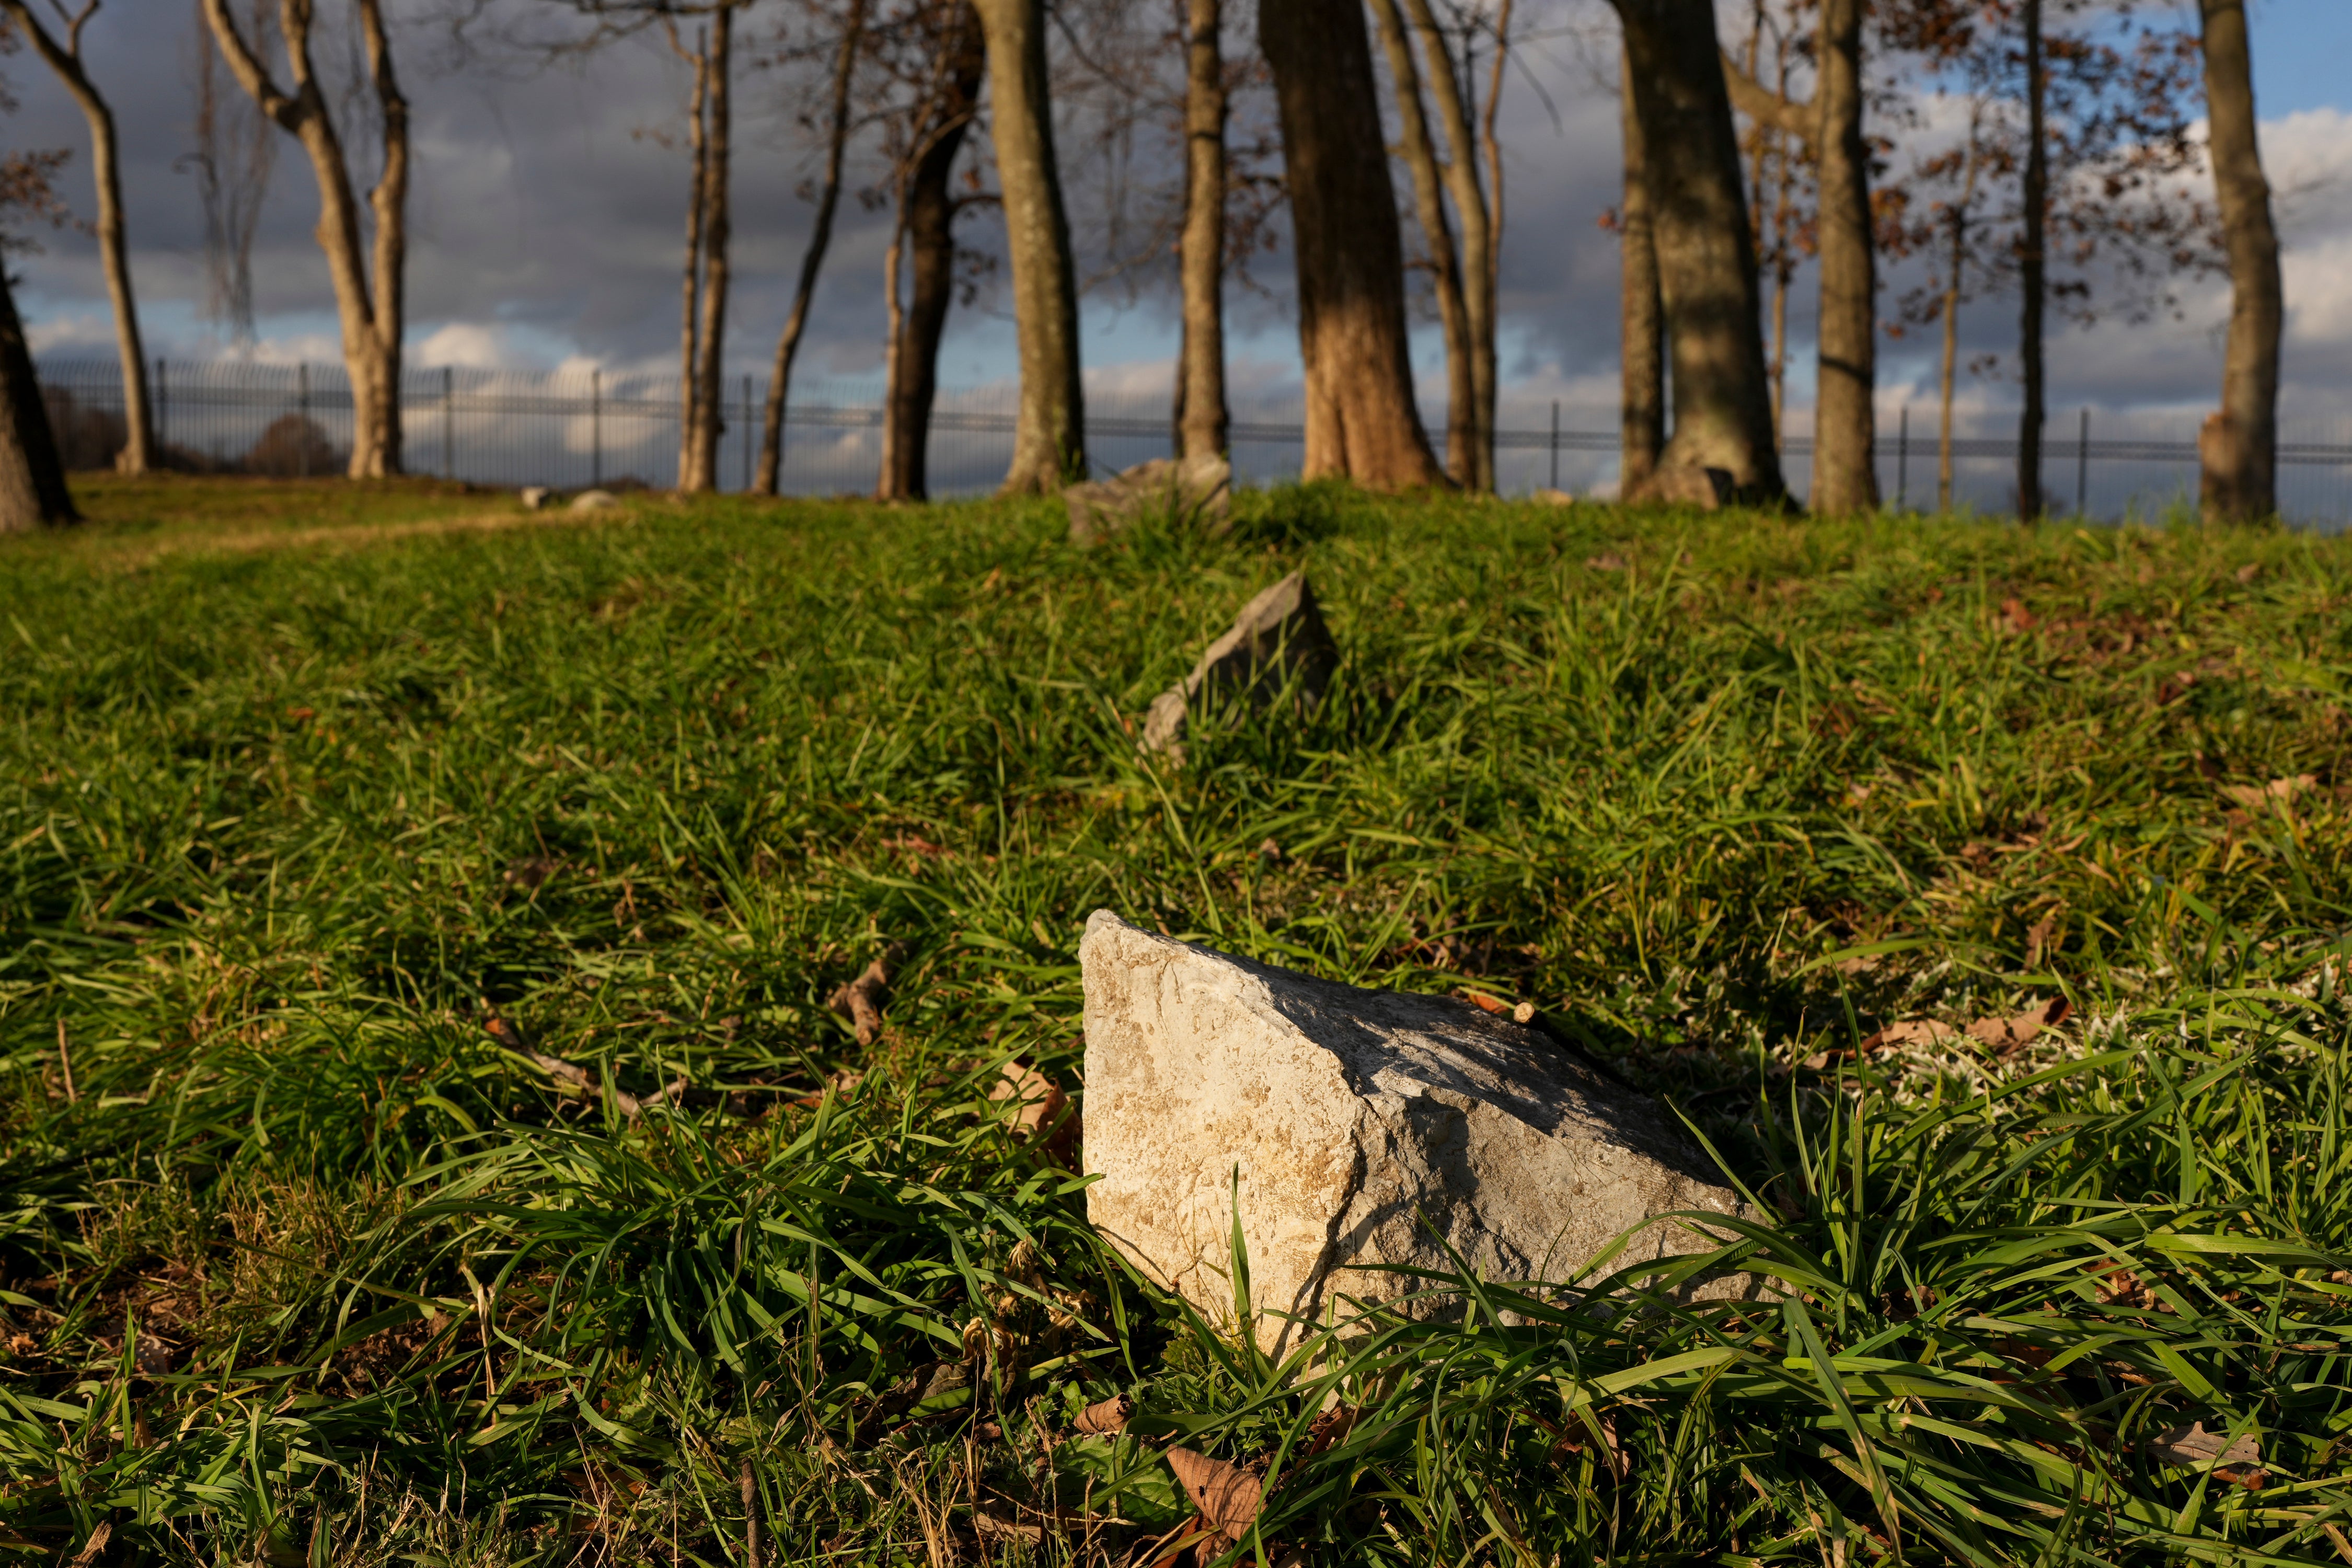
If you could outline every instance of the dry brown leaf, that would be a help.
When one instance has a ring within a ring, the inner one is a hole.
[[[2305,773],[2274,779],[2264,784],[2244,784],[2226,786],[2223,793],[2242,806],[2251,810],[2273,802],[2285,803],[2297,795],[2316,785],[2318,782],[2314,774]]]
[[[1308,1440],[1302,1458],[1311,1458],[1344,1442],[1362,1415],[1360,1406],[1335,1405],[1316,1416],[1308,1429]]]
[[[1587,558],[1585,564],[1588,569],[1603,572],[1617,572],[1626,570],[1628,563],[1622,556],[1613,552],[1605,552]]]
[[[2028,968],[2038,967],[2063,913],[2063,908],[2049,912],[2029,928],[2026,933],[2026,946],[2025,962]]]
[[[1057,1116],[1066,1102],[1066,1096],[1043,1074],[1016,1059],[1006,1063],[997,1082],[990,1090],[991,1102],[1018,1101],[1019,1108],[1011,1124],[1016,1134],[1025,1140]]]
[[[1969,1025],[1966,1034],[2003,1056],[2025,1046],[2043,1029],[2063,1022],[2073,1011],[2067,1000],[2062,997],[2033,1005],[2015,1016],[2005,1018],[1981,1019]]]
[[[1087,1405],[1078,1413],[1072,1424],[1078,1432],[1106,1436],[1122,1431],[1133,1415],[1135,1404],[1131,1397],[1120,1394]]]
[[[2148,1453],[2161,1463],[2185,1467],[2217,1464],[2252,1466],[2260,1462],[2260,1447],[2250,1434],[2227,1442],[2221,1434],[2208,1433],[2200,1421],[2185,1426],[2175,1426],[2158,1434],[2147,1441]]]
[[[1857,1048],[1864,1053],[1881,1048],[1916,1046],[1931,1047],[1958,1037],[1961,1032],[1951,1026],[1932,1020],[1913,1020],[1888,1025],[1862,1040]]]
[[[1462,997],[1486,1013],[1500,1015],[1507,1013],[1512,1005],[1497,998],[1482,993],[1466,991],[1461,993]]]
[[[2012,635],[2019,635],[2030,630],[2037,624],[2037,619],[2016,596],[2003,600],[1999,619],[2001,629]]]
[[[2259,563],[2249,563],[2237,570],[2234,575],[2237,582],[2242,584],[2251,584],[2260,574],[2261,566]]]
[[[1213,1554],[1245,1535],[1263,1508],[1263,1484],[1257,1476],[1236,1465],[1178,1447],[1171,1447],[1164,1454],[1169,1465],[1206,1522],[1216,1534]]]

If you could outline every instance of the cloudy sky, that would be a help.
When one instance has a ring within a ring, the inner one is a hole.
[[[549,67],[489,43],[464,55],[434,19],[452,0],[394,0],[416,155],[409,299],[412,363],[660,371],[675,363],[682,193],[684,69],[655,38],[622,43],[582,61]],[[1601,0],[1538,0],[1539,34],[1504,107],[1508,153],[1504,330],[1510,422],[1539,425],[1549,399],[1599,413],[1614,398],[1615,242],[1595,221],[1617,195],[1617,104],[1605,77],[1615,42]],[[2254,0],[2253,22],[2265,158],[2281,196],[2290,307],[2287,416],[2352,439],[2352,101],[2342,64],[2352,58],[2352,0]],[[134,265],[152,353],[190,360],[230,352],[206,317],[202,213],[187,157],[193,146],[194,0],[110,0],[89,31],[88,58],[122,121]],[[737,136],[735,301],[728,346],[730,374],[765,366],[811,212],[798,192],[811,167],[788,69],[744,71]],[[2227,289],[2216,281],[2189,290],[2184,319],[2074,331],[2053,353],[2054,404],[2194,409],[2213,397]],[[299,149],[282,138],[255,258],[257,359],[337,359],[326,270],[310,237],[317,197]],[[878,381],[884,218],[846,202],[803,366],[852,390]],[[1167,388],[1175,328],[1166,295],[1105,288],[1090,298],[1084,316],[1089,383],[1099,399],[1153,406]],[[90,243],[69,231],[43,235],[40,253],[18,258],[21,304],[44,354],[111,354],[111,329]],[[1255,398],[1279,404],[1298,377],[1285,256],[1271,257],[1235,299],[1237,381]],[[84,122],[35,57],[22,52],[4,63],[21,106],[5,125],[10,146],[75,148],[64,190],[88,214]],[[1012,335],[1001,293],[987,289],[953,315],[942,371],[950,386],[982,386],[1010,374]],[[1931,400],[1929,343],[1890,342],[1881,363],[1885,407]],[[1965,321],[1973,350],[2007,348],[2015,304],[1997,298],[1971,307]],[[1811,277],[1794,293],[1792,402],[1806,402]],[[2005,383],[1973,380],[1965,400],[1991,410],[2014,398]],[[1083,170],[1072,213],[1082,239],[1097,226]],[[553,14],[556,0],[495,0],[515,16]],[[1418,334],[1433,392],[1440,363],[1433,328]],[[992,215],[970,225],[972,244],[993,247]]]

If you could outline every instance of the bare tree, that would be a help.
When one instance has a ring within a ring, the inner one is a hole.
[[[1617,221],[1621,241],[1622,404],[1619,494],[1631,496],[1649,484],[1665,442],[1665,330],[1642,125],[1633,105],[1630,49],[1621,72],[1623,181],[1622,204]]]
[[[1649,489],[1687,485],[1710,470],[1722,474],[1735,491],[1753,499],[1777,500],[1786,493],[1774,445],[1760,328],[1758,279],[1734,121],[1709,0],[1612,0],[1623,24],[1630,94],[1639,124],[1671,363],[1672,432]]]
[[[825,161],[810,237],[804,250],[793,300],[777,344],[765,405],[761,441],[753,492],[770,497],[778,493],[784,435],[785,415],[793,367],[829,243],[841,188],[844,156],[850,133],[852,89],[856,61],[864,47],[869,0],[851,0],[846,16],[841,20],[825,121]]]
[[[1226,393],[1223,296],[1226,243],[1228,95],[1221,42],[1221,0],[1187,0],[1184,218],[1180,245],[1181,331],[1176,380],[1178,456],[1182,458],[1222,456],[1227,451],[1230,417]]]
[[[225,0],[204,0],[205,16],[223,55],[243,88],[266,114],[299,142],[310,158],[321,204],[316,237],[329,265],[338,305],[342,344],[353,400],[353,437],[348,472],[354,478],[380,478],[400,471],[402,434],[399,395],[404,309],[405,200],[409,175],[407,105],[398,88],[380,0],[352,0],[366,53],[370,88],[380,121],[383,163],[368,202],[373,220],[373,258],[363,242],[362,212],[337,127],[313,63],[314,0],[280,0],[279,23],[291,87],[283,90],[239,28]]]
[[[82,34],[102,0],[85,0],[79,11],[59,14],[65,28],[62,39],[53,35],[25,0],[0,0],[0,7],[25,35],[77,101],[89,127],[97,210],[96,235],[116,326],[123,386],[126,442],[116,461],[119,472],[143,475],[152,460],[152,426],[144,355],[128,260],[117,132],[111,108],[89,77],[82,53]]]
[[[1868,148],[1864,134],[1863,0],[1820,0],[1817,83],[1813,101],[1801,102],[1762,85],[1727,55],[1723,68],[1737,108],[1808,146],[1819,173],[1818,239],[1821,272],[1816,434],[1811,500],[1815,510],[1834,515],[1873,510],[1879,503],[1874,465],[1875,268]]]
[[[2259,150],[2244,0],[2199,0],[2212,170],[2229,259],[2232,300],[2225,353],[2221,408],[2209,419],[2200,444],[2202,510],[2208,521],[2248,521],[2275,514],[2276,408],[2283,305],[2278,242]]]
[[[4,265],[0,262],[0,534],[72,523],[79,517],[66,485],[64,466]],[[59,227],[70,220],[70,211],[56,192],[55,182],[70,155],[63,150],[0,153],[0,252],[38,248],[18,227],[26,219]],[[5,83],[0,83],[0,110],[16,107]]]
[[[955,295],[960,250],[953,229],[959,215],[981,196],[955,194],[954,165],[979,116],[981,89],[987,61],[979,16],[969,0],[919,0],[887,30],[898,74],[912,92],[888,130],[892,163],[890,196],[896,218],[885,270],[887,318],[886,403],[877,499],[921,500],[928,495],[928,434],[937,391],[937,362],[948,313]],[[911,294],[901,286],[902,257],[913,260]]]
[[[1303,476],[1343,475],[1380,489],[1445,483],[1420,419],[1407,351],[1402,254],[1363,17],[1358,0],[1260,0],[1260,43],[1273,73],[1279,104],[1295,242],[1301,345],[1307,388]]]
[[[1076,276],[1054,145],[1048,80],[1044,0],[974,0],[985,37],[988,73],[992,81],[992,132],[1006,230],[1019,349],[1021,392],[1013,459],[1002,489],[1008,495],[1054,490],[1087,472]]]
[[[2024,395],[2020,430],[2017,500],[2019,516],[2029,521],[2039,520],[2045,509],[2042,487],[2042,442],[2046,418],[2044,349],[2049,202],[2048,79],[2044,47],[2042,0],[2022,0],[2021,16],[2028,123],[2022,195],[2022,237],[2019,254],[2021,289],[2021,363]]]
[[[203,0],[196,0],[198,25],[194,31],[195,149],[180,162],[194,171],[205,221],[208,291],[205,312],[239,345],[249,343],[255,335],[251,258],[259,218],[275,162],[277,128],[252,100],[232,88],[224,94],[219,79],[221,60],[209,26],[202,21]],[[270,0],[252,0],[248,26],[257,53],[270,32]]]
[[[722,434],[723,340],[729,299],[731,231],[731,95],[735,0],[719,0],[709,7],[691,50],[687,47],[667,6],[658,13],[671,47],[691,68],[688,141],[691,161],[681,309],[680,449],[677,487],[683,493],[705,493],[718,487],[718,448]]]

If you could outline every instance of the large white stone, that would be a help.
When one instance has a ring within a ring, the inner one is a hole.
[[[1450,1268],[1431,1226],[1488,1279],[1564,1281],[1627,1231],[1639,1233],[1611,1265],[1709,1248],[1714,1243],[1691,1225],[1655,1218],[1675,1210],[1747,1215],[1748,1211],[1657,1102],[1611,1080],[1544,1033],[1447,998],[1363,990],[1241,960],[1139,930],[1104,910],[1091,916],[1081,947],[1085,996],[1085,1150],[1091,1222],[1146,1273],[1221,1321],[1232,1320],[1231,1247],[1235,1176],[1255,1309],[1315,1321],[1347,1308],[1335,1296],[1385,1300],[1419,1287],[1404,1277],[1344,1268],[1379,1263]],[[1264,1316],[1257,1337],[1271,1351],[1298,1342],[1300,1330],[1278,1317]],[[1691,1294],[1743,1295],[1755,1281],[1733,1275]]]

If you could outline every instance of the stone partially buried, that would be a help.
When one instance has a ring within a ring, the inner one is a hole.
[[[1444,1270],[1453,1267],[1431,1228],[1489,1280],[1566,1280],[1627,1231],[1637,1233],[1609,1268],[1713,1247],[1694,1224],[1657,1217],[1678,1210],[1753,1218],[1655,1100],[1612,1081],[1547,1035],[1446,998],[1364,990],[1245,961],[1141,931],[1097,910],[1081,942],[1085,998],[1086,1157],[1090,1221],[1138,1267],[1219,1321],[1234,1315],[1230,1265],[1235,1175],[1261,1343],[1274,1352],[1296,1344],[1304,1331],[1276,1313],[1312,1321],[1348,1310],[1335,1297],[1387,1300],[1416,1288],[1409,1278],[1349,1268],[1390,1263]],[[1704,1280],[1695,1296],[1750,1294],[1750,1276]]]
[[[1185,679],[1155,699],[1146,717],[1141,748],[1183,762],[1182,739],[1192,707],[1212,694],[1240,694],[1254,701],[1267,701],[1295,679],[1297,694],[1309,708],[1319,702],[1339,661],[1339,653],[1304,572],[1293,572],[1254,597],[1242,610],[1232,626],[1205,650]]]

